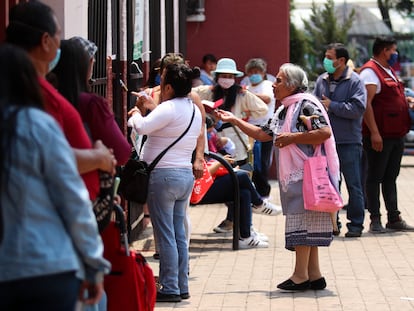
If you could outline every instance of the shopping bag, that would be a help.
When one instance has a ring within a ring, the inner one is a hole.
[[[329,176],[326,156],[322,155],[321,151],[321,147],[320,145],[316,148],[314,156],[308,158],[304,163],[303,186],[304,208],[308,210],[324,212],[335,212],[339,210],[343,207],[343,203],[341,195],[332,183]]]
[[[203,176],[200,178],[195,180],[192,192],[190,199],[190,204],[195,204],[199,203],[210,188],[214,181],[208,170],[206,162],[204,160],[203,167]]]

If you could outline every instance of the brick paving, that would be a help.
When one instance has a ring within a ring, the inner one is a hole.
[[[225,218],[226,210],[223,204],[192,206],[189,211],[192,223],[192,231],[190,247],[190,290],[191,298],[178,303],[157,303],[156,310],[213,311],[217,310],[232,311],[246,310],[259,311],[275,310],[282,311],[339,311],[385,311],[392,310],[399,311],[414,310],[414,233],[399,232],[374,235],[367,232],[369,225],[369,213],[366,213],[365,229],[361,238],[344,238],[344,228],[340,236],[336,237],[329,248],[320,248],[320,261],[322,272],[328,283],[326,290],[288,293],[276,289],[276,284],[288,278],[292,274],[294,263],[294,254],[284,249],[284,217],[253,214],[253,224],[259,231],[268,235],[270,248],[232,251],[232,233],[220,234],[213,233],[212,229]],[[399,208],[406,222],[414,226],[414,156],[404,156],[398,184]],[[133,247],[142,252],[154,270],[154,274],[158,274],[158,261],[153,259],[154,245],[151,225],[143,233],[140,240],[134,243]],[[273,182],[272,192],[273,202],[279,204],[279,199],[277,182]],[[340,211],[341,223],[346,224],[346,211]],[[382,204],[383,224],[386,223],[385,209]]]

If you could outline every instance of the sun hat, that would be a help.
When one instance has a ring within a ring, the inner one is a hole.
[[[79,42],[85,50],[86,51],[88,52],[90,58],[93,58],[95,55],[98,49],[95,43],[89,40],[79,36],[76,36],[69,39],[72,41]]]
[[[236,75],[236,77],[241,77],[245,74],[237,69],[236,64],[234,60],[230,58],[221,58],[217,63],[216,70],[212,71],[213,75],[221,73],[228,73]]]

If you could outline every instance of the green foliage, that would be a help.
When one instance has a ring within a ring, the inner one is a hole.
[[[290,56],[289,61],[302,67],[306,66],[305,54],[306,55],[308,50],[306,37],[304,32],[297,28],[290,20]],[[294,4],[294,0],[290,0],[290,11],[294,10],[295,8]]]
[[[308,50],[305,35],[301,30],[297,29],[295,25],[291,22],[290,23],[290,62],[298,65],[304,68],[306,64],[305,60],[305,56]]]
[[[321,7],[316,6],[315,2],[312,2],[311,13],[309,21],[307,20],[303,20],[307,39],[309,44],[309,54],[310,66],[309,78],[312,79],[322,72],[322,68],[319,61],[323,59],[326,47],[329,43],[338,42],[346,44],[347,40],[347,34],[352,25],[353,20],[355,13],[354,9],[344,20],[343,23],[339,23],[337,18],[335,15],[335,9],[334,0],[329,0]]]
[[[396,10],[403,14],[404,15],[408,16],[412,16],[414,13],[414,4],[412,0],[400,0],[399,2],[398,0],[395,6]]]
[[[390,9],[395,8],[402,16],[409,17],[413,17],[414,11],[414,2],[411,0],[377,0],[377,4],[383,20],[386,25],[392,30],[393,30],[392,22],[390,18],[390,12],[389,14]]]

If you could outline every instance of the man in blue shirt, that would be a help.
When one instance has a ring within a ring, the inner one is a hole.
[[[345,180],[349,196],[347,208],[348,230],[344,237],[360,237],[363,230],[363,226],[365,209],[362,180],[362,127],[363,116],[366,106],[366,90],[358,75],[350,68],[346,65],[349,59],[349,54],[345,46],[340,43],[334,43],[329,45],[325,53],[325,57],[323,62],[326,72],[320,75],[316,82],[314,93],[321,101],[327,110],[330,120],[336,142],[337,151],[340,162],[340,168]]]

